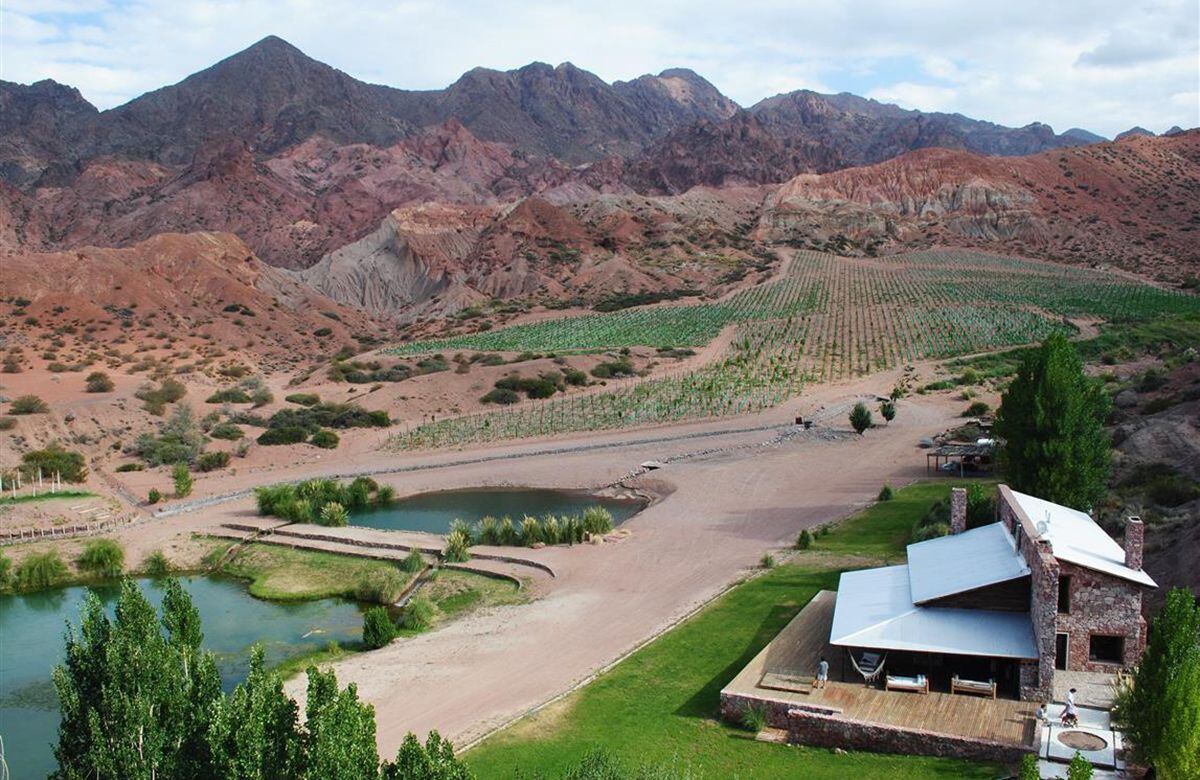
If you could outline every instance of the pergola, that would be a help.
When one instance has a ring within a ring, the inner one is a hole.
[[[960,476],[964,474],[968,462],[981,466],[990,465],[995,452],[995,445],[991,443],[952,443],[942,445],[926,453],[927,465],[927,473],[939,471],[943,462],[950,463],[958,460]]]

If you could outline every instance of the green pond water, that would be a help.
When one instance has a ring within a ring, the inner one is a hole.
[[[508,515],[517,523],[526,515],[542,518],[548,513],[556,516],[580,514],[587,508],[598,505],[607,509],[613,516],[614,524],[620,524],[645,507],[645,501],[596,497],[588,492],[545,489],[490,489],[459,490],[420,494],[399,500],[388,506],[354,513],[350,519],[352,525],[394,530],[422,531],[440,534],[448,532],[451,522],[457,518],[472,524],[487,514],[499,518]]]
[[[13,780],[44,777],[56,767],[52,752],[59,720],[57,700],[50,677],[52,668],[62,659],[66,622],[78,626],[86,587],[72,587],[26,595],[0,595],[0,735],[3,739],[6,760]],[[333,599],[287,604],[262,601],[251,597],[241,582],[222,578],[196,577],[181,580],[203,618],[204,646],[215,653],[225,689],[231,689],[246,676],[250,647],[255,643],[263,643],[267,664],[274,664],[326,645],[330,641],[355,641],[361,637],[362,613],[354,602]],[[139,584],[156,608],[161,604],[162,592],[153,580],[139,580]],[[115,585],[96,589],[110,609],[119,591]]]

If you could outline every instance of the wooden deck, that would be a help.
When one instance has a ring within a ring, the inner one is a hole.
[[[934,692],[923,694],[884,690],[857,683],[834,682],[845,659],[845,650],[828,644],[837,592],[823,590],[789,623],[779,635],[744,668],[724,690],[732,694],[833,710],[850,719],[898,726],[922,731],[971,737],[1022,745],[1033,745],[1035,704],[1002,698],[992,699],[971,695]],[[825,688],[812,691],[810,683],[821,655],[831,663],[831,680]]]

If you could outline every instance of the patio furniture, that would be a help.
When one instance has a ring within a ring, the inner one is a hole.
[[[997,695],[997,687],[994,680],[985,681],[977,681],[967,679],[954,675],[951,681],[951,693],[962,693],[982,695],[995,699]]]
[[[914,677],[894,675],[886,675],[885,682],[885,690],[892,690],[916,692],[924,694],[929,694],[929,682],[927,676],[920,674]]]
[[[854,669],[863,677],[865,684],[870,685],[878,679],[883,670],[887,655],[868,651],[863,652],[857,660],[852,652],[847,651]]]

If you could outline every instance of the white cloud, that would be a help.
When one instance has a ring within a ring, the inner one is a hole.
[[[339,3],[303,0],[1,0],[0,5],[0,77],[25,83],[48,77],[74,85],[103,109],[187,76],[271,33],[281,36],[314,57],[366,80],[417,90],[445,86],[474,65],[510,69],[534,61],[570,61],[611,81],[677,66],[693,68],[743,105],[794,88],[856,92],[926,110],[953,111],[1014,126],[1042,120],[1061,130],[1076,125],[1111,135],[1137,123],[1156,130],[1200,124],[1200,70],[1195,0],[1093,0],[1015,0],[986,8],[943,0],[742,0],[736,4],[714,0],[612,0],[604,5],[580,0],[525,0],[520,4],[462,0]]]

